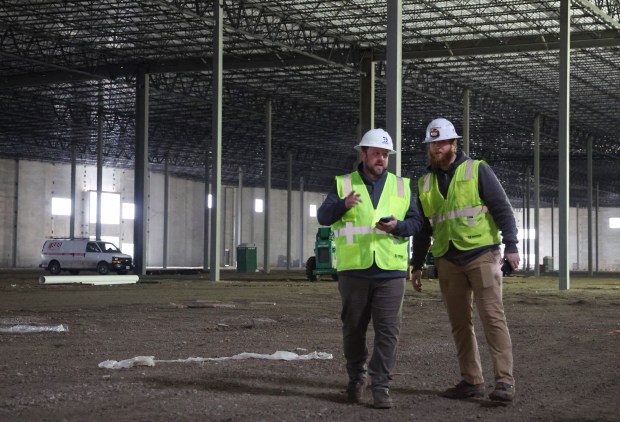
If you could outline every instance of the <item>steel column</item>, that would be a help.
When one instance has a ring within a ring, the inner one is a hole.
[[[211,213],[210,264],[210,281],[220,281],[221,237],[221,165],[222,153],[221,148],[222,138],[222,94],[223,64],[223,0],[214,0],[213,3],[215,21],[214,26],[213,83],[212,137],[212,163],[211,186],[212,204]]]
[[[394,148],[396,152],[390,159],[388,163],[388,170],[400,176],[401,172],[401,119],[402,75],[402,0],[387,0],[387,57],[386,64],[387,82],[386,105],[386,114],[387,130],[393,140]]]
[[[139,69],[136,79],[136,125],[135,132],[136,136],[135,155],[134,203],[135,207],[134,232],[134,258],[135,272],[142,275],[146,275],[146,245],[148,197],[148,127],[149,97],[149,76],[142,67]]]
[[[469,88],[465,88],[463,92],[463,130],[462,134],[463,140],[463,151],[466,155],[470,155],[470,109],[471,91]]]
[[[559,290],[566,290],[570,288],[569,253],[569,235],[568,226],[570,202],[569,198],[570,138],[570,60],[570,31],[571,1],[560,1],[560,53],[559,82],[559,111],[558,136],[559,152],[558,156],[559,166],[559,242]]]
[[[76,179],[77,175],[76,166],[76,148],[75,141],[71,141],[71,168],[70,175],[71,179],[70,184],[70,191],[71,208],[69,238],[74,239],[75,237],[75,226],[76,198]]]
[[[534,139],[534,215],[535,237],[534,241],[535,257],[535,262],[534,273],[536,277],[540,276],[540,261],[541,263],[540,254],[540,115],[536,115],[534,119],[533,135]]]
[[[287,256],[286,258],[287,262],[286,267],[290,272],[291,266],[291,256],[292,234],[292,181],[293,163],[292,152],[289,151],[288,156],[288,180],[287,203]]]
[[[266,120],[265,159],[265,185],[264,212],[264,271],[266,274],[270,273],[270,255],[269,251],[270,245],[270,226],[269,222],[270,218],[270,201],[271,179],[271,168],[272,158],[271,154],[272,138],[272,103],[270,98],[268,98],[266,104],[265,116]]]
[[[588,272],[589,276],[593,276],[593,235],[592,224],[593,216],[592,218],[593,182],[592,152],[593,136],[589,135],[587,139],[587,209],[588,231]]]

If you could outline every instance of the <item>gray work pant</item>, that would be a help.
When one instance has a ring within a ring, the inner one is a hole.
[[[342,310],[341,315],[343,335],[343,346],[346,366],[350,381],[360,380],[366,376],[366,364],[369,352],[366,342],[368,325],[372,318],[374,331],[374,345],[371,359],[368,365],[368,373],[371,377],[371,389],[389,388],[396,361],[397,345],[399,336],[405,287],[405,278],[386,279],[380,280],[361,278],[339,275],[338,287],[342,300]]]

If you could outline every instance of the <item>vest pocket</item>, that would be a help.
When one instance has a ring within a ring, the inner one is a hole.
[[[369,253],[368,251],[361,251],[360,245],[355,243],[351,244],[347,244],[337,243],[337,262],[338,270],[349,269],[361,269],[362,258],[361,254],[362,252]]]

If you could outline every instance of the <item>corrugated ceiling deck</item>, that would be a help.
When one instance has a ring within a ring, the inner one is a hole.
[[[132,167],[134,154],[135,74],[140,65],[150,73],[149,159],[154,170],[162,170],[166,161],[172,174],[203,180],[211,133],[211,70],[213,15],[210,1],[93,1],[4,0],[0,2],[0,157],[68,162],[75,144],[80,163],[95,163],[99,117],[103,125],[105,165]],[[236,185],[240,166],[244,172],[244,186],[264,185],[265,103],[271,98],[273,110],[273,188],[286,188],[289,152],[294,160],[294,186],[302,176],[306,190],[327,191],[334,175],[349,171],[355,160],[354,146],[358,138],[360,60],[369,53],[376,59],[376,126],[385,125],[385,51],[387,10],[385,1],[225,1],[223,145],[222,175],[224,184]],[[463,89],[471,89],[471,154],[490,161],[516,207],[521,207],[533,166],[533,118],[541,116],[541,198],[546,205],[557,197],[558,159],[557,130],[559,71],[559,1],[403,1],[403,65],[402,158],[403,174],[416,177],[425,170],[425,152],[421,142],[427,122],[440,115],[452,119],[461,131]],[[586,204],[586,141],[593,137],[594,183],[599,186],[601,206],[620,206],[620,53],[620,1],[572,1],[572,37],[575,48],[571,55],[571,203]]]

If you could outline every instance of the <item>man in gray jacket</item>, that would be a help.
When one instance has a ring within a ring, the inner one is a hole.
[[[414,238],[414,251],[409,276],[415,290],[421,291],[422,270],[432,235],[433,241],[432,252],[439,275],[439,284],[452,329],[462,380],[455,386],[446,390],[442,396],[455,399],[483,397],[485,393],[482,369],[472,318],[474,301],[483,326],[494,368],[495,388],[489,395],[490,399],[508,402],[513,400],[515,392],[512,346],[505,316],[502,298],[502,261],[516,269],[520,259],[517,247],[517,229],[513,211],[504,190],[491,169],[485,162],[471,159],[462,152],[456,152],[457,140],[461,138],[448,120],[440,118],[432,121],[427,128],[425,140],[429,162],[428,173],[418,180],[418,203],[424,214],[424,227]],[[505,244],[503,260],[500,254],[500,245]]]

